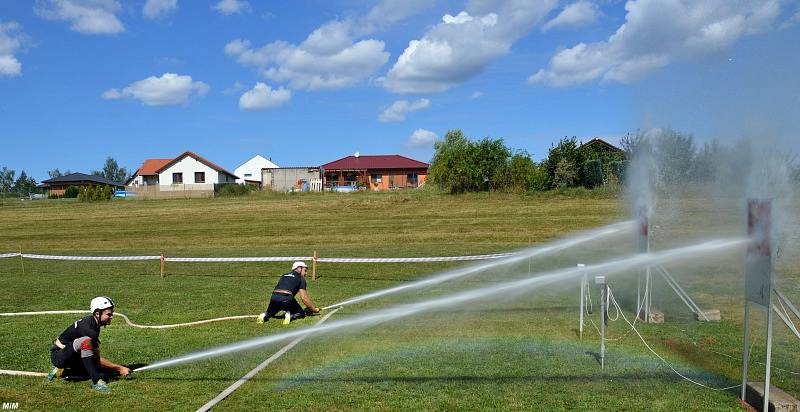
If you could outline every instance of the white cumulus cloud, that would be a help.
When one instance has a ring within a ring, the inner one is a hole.
[[[16,51],[21,47],[21,36],[19,23],[13,22],[8,23],[0,23],[0,76],[16,76],[21,75],[22,65],[20,61],[15,56]]]
[[[103,99],[112,99],[129,98],[137,100],[149,106],[182,105],[188,103],[189,98],[193,95],[203,96],[208,92],[210,88],[207,84],[200,81],[194,81],[190,75],[180,75],[172,73],[165,73],[159,77],[151,76],[147,78],[133,83],[122,89],[109,89],[102,93]]]
[[[369,77],[388,60],[389,53],[384,50],[384,42],[371,39],[354,42],[351,36],[351,22],[332,21],[316,29],[299,46],[282,41],[271,42],[259,48],[252,48],[249,40],[237,39],[230,42],[225,46],[226,54],[235,57],[240,64],[254,66],[260,68],[264,76],[274,81],[289,84],[291,88],[308,90],[335,89],[350,86]]]
[[[555,17],[542,26],[542,32],[547,31],[554,28],[561,27],[585,25],[595,21],[602,15],[597,5],[589,1],[584,0],[580,0],[567,6]]]
[[[439,92],[464,82],[479,74],[495,59],[508,53],[513,43],[531,31],[557,4],[557,0],[545,0],[533,2],[526,0],[470,0],[465,10],[454,16],[448,14],[443,17],[442,22],[432,27],[419,40],[411,40],[407,47],[384,78],[379,79],[379,83],[392,92],[405,93]]]
[[[178,8],[177,0],[147,0],[143,8],[143,15],[150,19],[161,19],[176,11]]]
[[[529,84],[542,84],[558,87],[574,85],[596,80],[629,83],[637,80],[651,72],[678,60],[727,49],[742,37],[770,30],[781,13],[781,0],[730,1],[726,0],[629,0],[626,4],[626,22],[604,42],[581,43],[558,52],[551,59],[548,68],[540,70],[528,78]]]
[[[337,89],[351,86],[369,78],[390,59],[383,41],[368,38],[364,38],[378,30],[384,29],[432,5],[429,0],[381,0],[364,15],[329,21],[321,25],[308,35],[305,40],[298,44],[294,44],[283,41],[274,41],[261,46],[254,46],[248,39],[236,39],[228,43],[224,49],[226,54],[235,58],[241,64],[259,68],[263,76],[275,82],[287,83],[290,88],[308,90]]]
[[[225,15],[240,14],[252,10],[252,9],[248,1],[240,0],[220,0],[213,8],[220,13]]]
[[[291,99],[291,91],[284,88],[273,89],[268,85],[264,83],[258,82],[254,87],[243,94],[239,100],[239,105],[240,109],[250,111],[263,111],[278,107],[286,103]]]
[[[418,129],[412,133],[408,140],[407,145],[412,148],[432,148],[435,141],[438,137],[436,133],[425,129]]]
[[[70,29],[85,34],[116,34],[124,31],[125,29],[122,23],[116,16],[123,9],[117,0],[42,0],[35,3],[35,11],[37,15],[45,19],[66,21],[70,22]]]
[[[432,105],[429,99],[419,99],[419,100],[412,102],[405,100],[398,100],[393,103],[380,114],[378,120],[381,122],[400,122],[405,120],[407,114],[416,111],[428,108]]]

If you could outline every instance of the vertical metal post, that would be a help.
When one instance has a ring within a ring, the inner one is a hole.
[[[743,360],[742,377],[741,397],[739,398],[743,401],[746,401],[746,393],[748,376],[749,362],[749,322],[750,310],[749,303],[746,299],[745,303],[744,314]]]
[[[163,279],[165,276],[165,258],[163,252],[162,253],[160,257],[160,277]]]
[[[316,281],[317,277],[317,252],[315,249],[312,259],[312,280]]]
[[[22,270],[22,274],[24,275],[25,274],[24,259],[22,252],[22,251],[21,247],[19,253],[20,258],[20,262]]]
[[[584,325],[584,314],[585,308],[584,303],[586,292],[586,284],[587,280],[586,278],[586,274],[584,273],[581,279],[580,284],[580,310],[579,333],[579,339],[582,340],[583,331]],[[578,264],[577,267],[582,268],[586,265],[583,264]]]
[[[605,346],[605,331],[608,318],[607,315],[608,306],[607,308],[608,291],[605,276],[595,276],[595,283],[599,285],[601,289],[600,298],[601,309],[600,330],[600,344],[601,342],[600,355],[601,369],[604,369]]]
[[[746,388],[748,376],[749,340],[750,327],[749,322],[751,304],[755,304],[766,309],[767,313],[766,362],[763,401],[763,410],[768,411],[769,403],[773,317],[773,296],[774,282],[771,228],[771,199],[748,199],[747,232],[751,239],[749,243],[745,260],[745,315],[743,359],[743,375],[742,400],[746,402]]]
[[[643,322],[649,323],[649,308],[650,304],[649,300],[651,296],[650,269],[648,266],[643,272],[639,274],[639,278],[637,284],[637,299],[636,316],[640,318],[644,316]],[[642,204],[637,211],[637,219],[639,223],[639,253],[649,253],[650,249],[649,234],[649,224],[648,207]],[[643,275],[644,277],[644,291],[641,290]]]
[[[769,305],[767,309],[767,326],[766,349],[766,364],[764,390],[763,405],[762,411],[769,411],[769,398],[770,388],[771,366],[771,353],[772,345],[773,323],[773,312],[772,308],[773,294],[770,292]]]

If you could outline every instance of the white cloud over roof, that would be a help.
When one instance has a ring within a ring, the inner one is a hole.
[[[546,23],[542,27],[542,31],[548,31],[554,28],[585,25],[596,21],[602,14],[596,4],[590,1],[584,0],[580,0],[566,6],[556,17]]]
[[[143,8],[143,15],[150,19],[161,19],[175,12],[178,8],[177,0],[147,0]]]
[[[384,78],[379,79],[379,83],[392,92],[405,93],[440,92],[471,79],[482,72],[493,61],[509,52],[513,43],[531,31],[558,3],[554,0],[545,0],[534,2],[523,0],[471,0],[466,9],[454,16],[447,14],[442,18],[442,22],[432,27],[419,39],[411,40],[407,47]]]
[[[412,148],[432,148],[435,141],[438,137],[436,133],[425,129],[416,129],[410,136],[408,140],[407,145]]]
[[[14,21],[7,23],[0,23],[0,76],[17,76],[22,74],[22,64],[15,56],[15,54],[21,46],[21,38],[20,25]]]
[[[248,1],[240,0],[220,0],[213,8],[220,13],[225,15],[240,14],[252,10],[252,9]]]
[[[430,99],[421,99],[412,102],[405,100],[400,100],[396,101],[382,112],[379,116],[378,120],[381,122],[400,122],[405,120],[407,114],[412,112],[429,108],[431,105]]]
[[[69,21],[71,30],[85,34],[95,34],[99,35],[116,34],[126,30],[116,15],[122,11],[120,3],[115,0],[42,0],[35,3],[34,9],[37,15],[48,20],[54,20]]]
[[[151,76],[145,79],[132,83],[121,90],[117,89],[109,89],[102,93],[103,98],[109,100],[127,98],[137,100],[148,106],[184,105],[188,103],[189,98],[193,95],[203,96],[211,89],[206,83],[199,81],[194,81],[191,76],[172,73],[165,73],[159,77]]]
[[[557,87],[574,85],[597,80],[630,83],[674,61],[728,49],[743,37],[772,29],[775,21],[781,12],[781,0],[761,0],[739,1],[717,0],[629,0],[625,6],[627,11],[626,20],[605,42],[581,43],[558,52],[552,57],[548,68],[539,70],[528,79],[530,84],[543,84]]]
[[[239,99],[239,105],[240,109],[250,111],[260,111],[267,110],[281,106],[290,100],[292,95],[291,91],[282,87],[278,89],[273,89],[268,85],[264,83],[258,82],[253,88],[245,92]]]

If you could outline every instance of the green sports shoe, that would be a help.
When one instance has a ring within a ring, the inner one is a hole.
[[[266,313],[262,313],[258,315],[257,319],[257,323],[260,324],[264,324],[265,322],[266,317]]]
[[[283,324],[285,325],[289,325],[291,321],[291,313],[287,311],[288,312],[285,312]]]
[[[61,368],[54,367],[50,372],[47,377],[47,381],[50,382],[54,379],[56,378],[60,378],[62,375],[64,370],[65,369]]]
[[[97,383],[92,384],[91,388],[96,391],[104,393],[106,393],[110,391],[110,389],[107,383],[103,380],[98,380]]]

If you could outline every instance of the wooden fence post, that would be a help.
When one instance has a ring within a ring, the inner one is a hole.
[[[314,251],[314,253],[312,259],[312,280],[317,280],[317,251]]]
[[[165,258],[163,252],[162,253],[160,257],[160,275],[162,279],[165,277]]]

